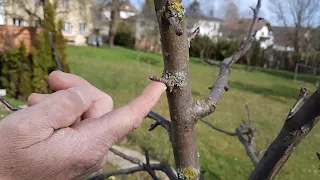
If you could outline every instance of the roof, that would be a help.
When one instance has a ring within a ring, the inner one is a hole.
[[[231,38],[239,38],[239,40],[241,40],[247,35],[252,23],[252,19],[247,19],[243,18],[239,19],[237,18],[228,18],[223,21],[222,29],[221,30],[224,36]],[[257,26],[256,24],[257,29],[261,29],[262,27],[267,26],[271,31],[272,29],[272,28],[269,22],[266,20],[262,18],[260,18],[259,20],[258,18]]]
[[[273,27],[274,42],[276,45],[289,46],[293,46],[293,42],[294,42],[296,28],[294,27]],[[300,46],[303,46],[310,43],[314,48],[319,48],[320,34],[320,27],[316,28],[311,28],[303,27],[298,31],[300,31],[299,33],[300,43],[299,41]]]
[[[222,22],[224,20],[214,17],[215,16],[210,16],[203,13],[204,12],[198,11],[196,12],[189,9],[187,9],[185,14],[188,20],[189,19],[198,19],[207,20],[218,21]]]
[[[120,11],[124,11],[129,12],[139,13],[139,11],[133,4],[128,1],[122,1],[120,5]],[[112,2],[110,2],[106,4],[105,7],[107,9],[111,8],[112,6]]]

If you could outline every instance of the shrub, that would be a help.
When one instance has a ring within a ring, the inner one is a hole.
[[[132,24],[126,21],[122,21],[118,23],[117,27],[117,31],[115,37],[114,43],[117,45],[126,47],[130,48],[134,48],[135,42],[135,35],[134,24]]]
[[[222,60],[232,55],[234,51],[238,48],[238,42],[233,40],[229,40],[224,38],[220,38],[216,40],[215,41],[206,36],[199,36],[192,40],[191,43],[190,52],[190,56],[195,57],[200,57],[201,53],[201,51],[204,51],[204,56],[211,59]]]

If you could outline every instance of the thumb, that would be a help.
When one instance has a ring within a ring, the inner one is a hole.
[[[150,110],[153,108],[160,98],[162,94],[166,89],[166,86],[162,83],[156,82],[152,82],[145,88],[141,94],[126,105],[112,111],[97,119],[85,122],[76,128],[80,131],[95,138],[105,141],[104,143],[108,148],[114,144],[117,141],[122,138],[140,125],[142,121]]]

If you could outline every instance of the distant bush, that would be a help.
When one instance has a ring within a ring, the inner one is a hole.
[[[22,100],[26,100],[26,98],[32,93],[31,80],[32,76],[31,63],[29,56],[27,56],[26,49],[23,43],[19,49],[9,49],[6,53],[1,55],[0,58],[1,67],[0,72],[0,87],[8,90],[8,96],[18,99]]]
[[[116,33],[114,42],[116,46],[117,45],[122,46],[130,48],[134,48],[135,44],[135,25],[129,22],[125,21],[122,21],[117,24],[117,31]]]
[[[218,38],[217,40],[213,40],[206,36],[199,36],[192,40],[191,43],[190,52],[190,56],[195,57],[200,57],[201,53],[201,51],[204,51],[204,56],[207,58],[218,60],[222,60],[232,55],[238,47],[238,42],[236,41],[230,40],[223,38]]]

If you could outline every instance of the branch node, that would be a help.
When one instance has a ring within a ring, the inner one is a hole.
[[[307,97],[308,93],[308,89],[307,88],[303,88],[303,86],[300,90],[300,92],[296,102],[290,110],[287,117],[286,121],[290,120],[293,116],[296,110],[303,102],[306,97]]]

